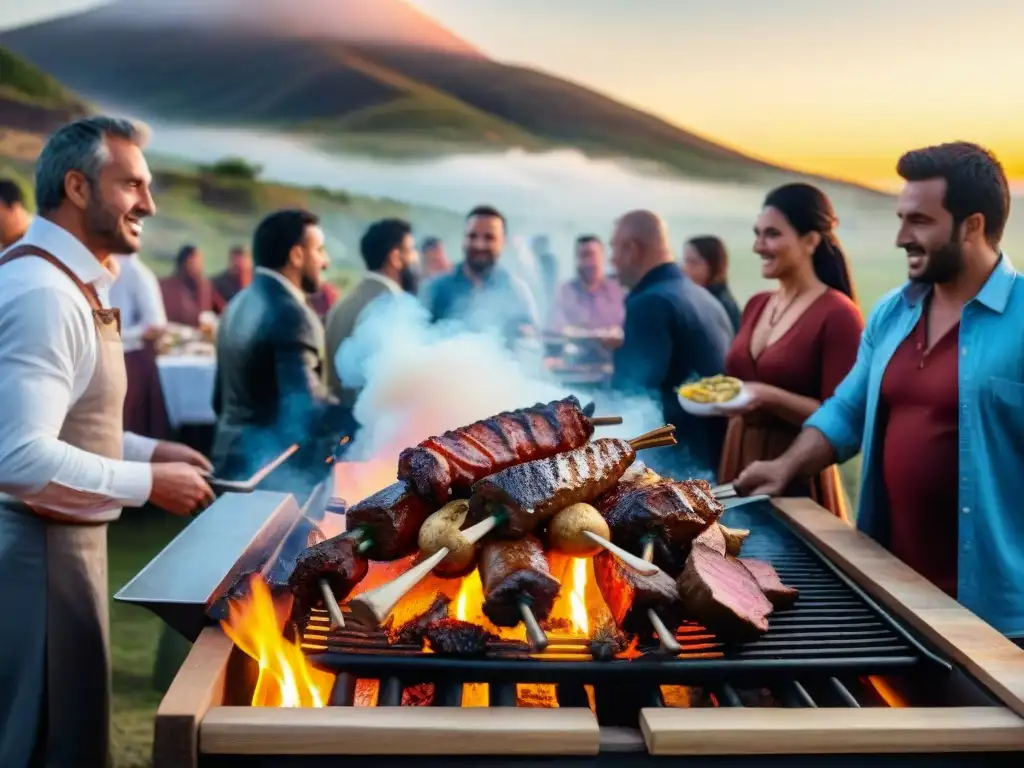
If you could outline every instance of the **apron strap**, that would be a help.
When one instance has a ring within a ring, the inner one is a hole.
[[[86,299],[95,316],[104,324],[116,322],[119,334],[121,325],[119,310],[104,308],[101,303],[94,285],[83,282],[70,268],[51,253],[36,246],[26,244],[11,248],[0,257],[0,266],[20,258],[32,256],[43,259],[62,272],[74,283]]]

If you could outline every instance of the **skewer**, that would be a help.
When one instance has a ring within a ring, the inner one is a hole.
[[[365,626],[375,628],[380,626],[401,599],[449,554],[448,547],[443,547],[435,553],[390,582],[360,595],[348,603],[355,621]],[[469,543],[475,543],[494,528],[498,521],[496,517],[490,517],[461,532]]]
[[[548,646],[548,640],[546,634],[540,626],[535,617],[530,606],[527,602],[520,602],[519,607],[530,645],[534,651],[542,651]]]
[[[676,641],[674,634],[664,623],[657,614],[653,608],[648,608],[647,613],[648,617],[658,637],[663,651],[674,655],[679,653],[682,649],[681,645]]]
[[[345,628],[345,622],[339,606],[332,589],[327,581],[321,578],[318,582],[325,604],[326,608],[334,626],[340,629]]]
[[[660,569],[650,561],[646,561],[639,558],[604,538],[590,531],[583,531],[582,534],[595,543],[608,551],[630,568],[644,575],[651,576],[657,573]]]
[[[623,423],[623,418],[620,416],[607,416],[603,417],[591,417],[589,420],[593,427],[618,425]]]

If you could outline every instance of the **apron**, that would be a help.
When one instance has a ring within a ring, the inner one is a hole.
[[[0,636],[0,766],[7,768],[42,765],[48,768],[104,767],[109,761],[110,670],[107,556],[107,523],[86,523],[50,510],[35,508],[9,498],[0,498]],[[96,369],[85,391],[66,416],[58,439],[82,450],[108,458],[121,460],[123,449],[122,414],[127,385],[118,310],[103,309],[93,286],[83,284],[57,257],[31,246],[18,246],[0,257],[0,265],[27,255],[42,258],[69,276],[91,305],[98,339]]]

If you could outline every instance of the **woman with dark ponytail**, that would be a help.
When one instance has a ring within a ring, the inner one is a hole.
[[[778,458],[798,434],[804,421],[830,396],[855,363],[863,324],[846,258],[834,231],[838,221],[827,195],[812,185],[797,183],[782,186],[770,192],[756,221],[754,252],[760,257],[762,276],[778,282],[778,289],[754,295],[745,306],[739,330],[726,359],[726,374],[744,380],[752,401],[730,420],[720,470],[720,482],[731,482],[750,462]],[[842,519],[847,519],[847,503],[835,465],[809,481],[789,488],[786,495],[809,496]]]

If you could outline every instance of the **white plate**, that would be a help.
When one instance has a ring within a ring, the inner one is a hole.
[[[746,387],[742,386],[737,396],[728,401],[720,403],[701,403],[689,400],[677,392],[677,398],[683,410],[692,415],[702,417],[710,417],[726,415],[731,411],[744,407],[751,401],[751,396]]]

